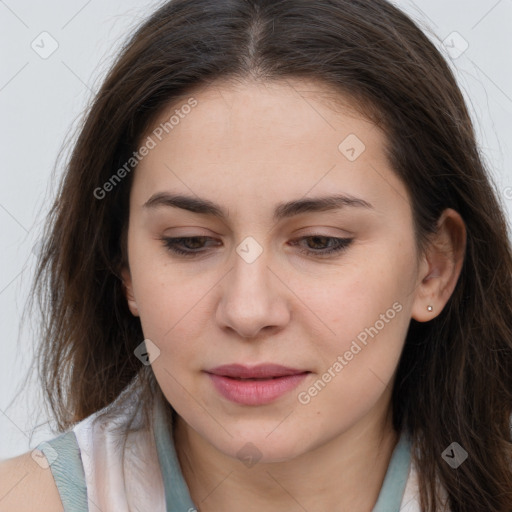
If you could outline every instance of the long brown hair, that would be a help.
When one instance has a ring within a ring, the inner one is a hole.
[[[418,249],[423,251],[442,211],[451,207],[460,213],[467,227],[467,244],[463,267],[455,290],[442,312],[433,320],[422,324],[412,319],[399,365],[392,400],[394,426],[398,432],[408,432],[414,444],[413,455],[418,468],[422,511],[437,511],[435,482],[438,478],[447,491],[452,512],[512,511],[512,477],[509,420],[512,409],[512,255],[503,208],[480,155],[466,105],[449,66],[425,34],[406,15],[385,0],[174,0],[163,5],[129,39],[93,101],[76,141],[48,218],[33,288],[43,316],[37,362],[41,380],[51,410],[61,431],[110,404],[131,381],[146,385],[147,404],[155,390],[152,373],[133,353],[144,338],[139,318],[130,315],[120,277],[121,266],[127,262],[126,242],[129,196],[133,172],[129,172],[101,198],[98,190],[131,158],[152,120],[163,107],[188,95],[194,88],[225,77],[266,81],[302,77],[318,80],[349,98],[388,133],[388,159],[410,193]],[[467,460],[454,470],[440,456],[453,441],[458,443],[470,454]]]

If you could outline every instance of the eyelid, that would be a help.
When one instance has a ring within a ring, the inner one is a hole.
[[[325,238],[334,242],[334,247],[318,250],[303,248],[299,249],[299,253],[304,254],[308,257],[322,259],[335,258],[341,256],[344,251],[352,244],[354,237],[337,237],[326,235],[319,233],[314,233],[297,237],[290,241],[290,245],[294,247],[300,244],[301,241],[313,238]],[[189,259],[197,258],[209,252],[202,248],[196,250],[192,249],[183,249],[179,247],[180,242],[201,239],[213,240],[213,237],[205,236],[199,236],[161,237],[165,249],[174,256]]]

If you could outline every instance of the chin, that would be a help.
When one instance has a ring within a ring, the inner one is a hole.
[[[211,439],[209,442],[226,455],[239,460],[249,467],[255,464],[284,462],[289,461],[305,453],[312,447],[311,443],[312,439],[309,436],[307,444],[304,439],[300,439],[299,433],[296,427],[286,431],[284,429],[279,436],[274,436],[275,432],[269,435],[268,434],[272,429],[254,427],[245,431],[238,435],[234,434],[232,438],[226,439],[225,436],[220,444],[216,442],[218,440]]]

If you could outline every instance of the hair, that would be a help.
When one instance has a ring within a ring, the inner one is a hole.
[[[503,208],[483,162],[465,102],[449,65],[426,35],[410,18],[385,0],[176,0],[165,3],[137,29],[125,44],[94,99],[76,139],[46,223],[31,295],[37,295],[41,317],[37,364],[47,403],[61,431],[112,403],[130,383],[145,389],[146,405],[159,390],[150,368],[141,364],[133,351],[144,339],[140,319],[129,312],[120,271],[127,262],[126,234],[133,172],[129,172],[101,199],[95,194],[131,157],[156,116],[172,102],[176,103],[198,88],[222,80],[257,80],[263,83],[296,78],[315,80],[336,93],[385,130],[389,162],[410,195],[418,252],[425,250],[443,209],[452,208],[462,216],[468,233],[463,265],[453,294],[437,318],[421,323],[411,319],[393,388],[392,409],[394,429],[409,434],[418,471],[422,512],[440,511],[436,481],[442,482],[452,512],[510,512],[512,499],[510,416],[512,408],[512,255]],[[455,440],[468,452],[469,458],[454,471],[442,460],[441,453]]]

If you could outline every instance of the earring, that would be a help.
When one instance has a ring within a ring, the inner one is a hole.
[[[433,308],[430,304],[429,306],[428,304],[427,309],[429,312],[433,311]]]

